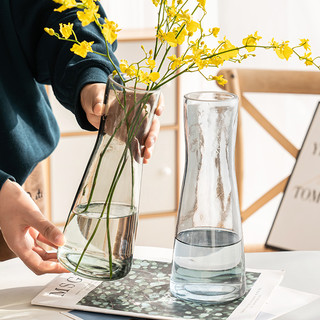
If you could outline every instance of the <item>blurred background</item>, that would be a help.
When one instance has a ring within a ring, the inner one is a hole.
[[[182,111],[184,94],[191,91],[220,90],[215,83],[206,81],[199,75],[189,74],[163,88],[166,107],[161,120],[162,128],[151,162],[144,169],[141,197],[141,206],[137,239],[137,245],[146,245],[172,248],[174,238],[175,222],[179,199],[179,190],[184,167],[184,144]],[[320,2],[316,0],[207,0],[206,28],[220,27],[219,40],[225,36],[236,45],[240,45],[243,38],[257,31],[262,38],[261,42],[268,43],[273,37],[277,41],[290,40],[290,43],[299,44],[302,38],[309,39],[314,57],[320,54],[320,26],[318,14],[320,10]],[[61,129],[61,139],[58,147],[48,161],[49,214],[53,222],[62,227],[67,216],[94,143],[96,134],[82,131],[78,126],[72,114],[59,105],[50,91],[50,98]],[[257,129],[254,120],[244,112],[241,115],[243,122],[245,146],[244,159],[245,164],[244,173],[244,206],[249,206],[253,199],[291,173],[295,160],[286,152],[261,129],[252,136],[252,131]],[[141,56],[141,43],[147,48],[152,47],[154,30],[157,19],[156,10],[151,0],[102,0],[101,2],[110,20],[117,22],[121,30],[116,55],[119,59],[134,61]],[[301,145],[320,97],[319,95],[312,96],[277,94],[251,94],[245,96],[299,149]],[[266,239],[281,199],[281,194],[243,224],[245,244],[262,242]],[[256,51],[257,57],[246,60],[240,64],[224,63],[223,68],[243,68],[301,70],[316,70],[315,67],[306,67],[303,62],[292,57],[289,61],[280,60],[273,51]],[[211,72],[217,73],[219,68]]]

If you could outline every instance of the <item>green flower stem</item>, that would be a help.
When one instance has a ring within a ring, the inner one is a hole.
[[[125,117],[118,125],[111,136],[110,137],[106,145],[102,151],[99,156],[99,160],[98,162],[96,171],[94,177],[93,183],[91,188],[89,197],[88,202],[84,210],[79,213],[81,213],[85,212],[88,208],[91,202],[92,198],[95,188],[97,180],[98,175],[103,157],[105,153],[112,141],[117,132],[123,124],[123,123],[128,116],[129,114],[128,112]]]
[[[126,146],[123,153],[118,165],[115,175],[106,200],[103,208],[102,215],[103,216],[105,209],[106,205],[108,206],[107,211],[106,222],[107,228],[108,250],[109,256],[109,260],[110,280],[112,277],[112,252],[110,236],[110,211],[112,199],[116,186],[121,176],[123,170],[127,161],[126,156],[128,150],[131,144],[136,132],[140,127],[143,122],[144,118],[143,118],[138,128],[136,128],[137,122],[135,123],[133,129],[130,125],[131,133],[127,132],[129,137],[127,141]],[[132,188],[131,207],[133,207],[133,195],[134,181],[132,177]],[[143,107],[140,107],[139,111],[135,117],[138,121]],[[133,167],[133,160],[131,156],[132,175],[134,174]],[[119,174],[118,174],[120,162],[123,162],[122,166],[120,170]],[[135,105],[131,108],[134,109]],[[138,103],[142,102],[140,100]],[[117,179],[114,178],[117,176]]]
[[[131,126],[127,127],[128,134],[128,138],[125,147],[118,165],[112,182],[107,196],[99,219],[91,236],[88,240],[83,250],[76,266],[75,271],[77,271],[84,256],[90,244],[94,238],[106,209],[107,208],[106,220],[107,226],[107,231],[109,262],[109,266],[110,278],[112,278],[112,252],[110,234],[110,210],[113,196],[118,182],[124,169],[127,159],[126,155],[129,148],[131,144],[136,132],[141,126],[147,115],[147,113],[143,118],[139,124],[140,116],[145,104],[149,98],[150,95],[147,95],[137,103],[135,103],[129,112],[126,112],[126,117],[122,120],[120,125],[116,128],[116,132],[120,127],[126,118],[127,125],[129,125],[127,118],[130,113],[134,110],[136,105],[139,103],[141,106],[138,111],[135,115],[133,122]],[[85,211],[87,210],[91,202],[98,174],[102,160],[103,156],[111,142],[111,141],[115,134],[114,132],[103,151],[99,157],[99,162],[95,174],[94,182],[87,205]],[[131,207],[133,207],[133,199],[134,177],[133,164],[132,151],[131,154],[132,178],[132,192]],[[126,109],[126,103],[124,108]]]
[[[167,27],[167,32],[169,32],[175,24],[176,18],[177,16],[185,5],[186,5],[188,1],[186,1],[179,9],[177,14],[174,18],[170,27],[168,21],[166,24],[168,28]],[[171,49],[171,46],[168,46],[164,55],[163,56],[158,68],[157,71],[158,72],[160,71],[163,64],[168,54]],[[154,59],[156,58],[159,53],[163,44],[162,42],[157,53],[156,49],[155,47],[155,52]],[[175,38],[177,38],[185,27],[185,23],[180,29]],[[160,28],[161,24],[160,26],[158,22],[158,26],[157,33]],[[157,47],[157,42],[158,38],[156,38],[156,45]],[[162,1],[161,4],[162,6]]]
[[[125,156],[127,152],[127,146],[124,150],[122,157],[119,162],[116,174],[115,174],[112,185],[109,192],[103,208],[102,215],[103,216],[106,206],[108,206],[107,208],[106,223],[107,231],[108,247],[109,263],[109,267],[110,279],[112,279],[113,270],[112,263],[112,252],[110,234],[110,218],[109,220],[110,215],[110,211],[112,199],[116,186],[120,178],[124,168],[127,160]],[[122,162],[123,162],[119,172],[119,174],[118,175],[119,166],[122,160]]]
[[[118,181],[119,181],[122,172],[126,162],[125,155],[127,151],[128,148],[126,144],[122,156],[119,162],[112,182],[107,196],[102,210],[99,218],[94,230],[92,234],[88,240],[83,250],[76,266],[75,271],[77,271],[78,267],[79,267],[84,255],[88,248],[90,244],[94,238],[106,209],[106,208],[108,204],[107,217],[106,215],[107,227],[108,249],[109,258],[109,262],[110,278],[112,278],[112,250],[111,245],[109,225],[110,207],[113,194]],[[122,167],[121,165],[122,162]]]
[[[131,205],[130,203],[131,209],[133,209],[133,205],[134,189],[135,182],[134,175],[134,165],[133,167],[134,162],[132,161],[134,161],[132,151],[130,148],[131,167],[131,179],[132,183],[131,188]]]
[[[160,7],[158,13],[157,27],[157,31],[156,33],[157,35],[159,31],[162,24],[164,15],[163,13],[162,6],[163,8],[163,3],[161,0]],[[154,50],[154,54],[153,59],[155,60],[157,56],[158,52],[157,53],[158,42],[158,38],[156,37]],[[161,45],[160,47],[159,51],[161,49]],[[160,19],[161,14],[162,16]],[[161,19],[161,24],[160,22]]]
[[[87,204],[85,208],[81,213],[85,212],[88,208],[91,203],[92,198],[95,188],[98,175],[103,157],[106,151],[111,143],[117,132],[123,124],[124,121],[127,121],[127,119],[130,113],[132,112],[133,108],[129,111],[131,112],[126,112],[125,115],[124,119],[121,120],[111,136],[110,137],[106,145],[103,150],[100,154],[98,163],[96,171],[94,177],[93,184],[91,188],[89,198]],[[125,108],[121,103],[121,102],[116,94],[117,100],[120,106],[125,109]],[[114,90],[115,92],[115,87]],[[124,102],[126,101],[125,99]]]
[[[88,240],[83,250],[76,266],[75,271],[77,271],[79,267],[84,255],[95,236],[106,208],[108,201],[111,203],[112,196],[115,188],[113,185],[116,185],[121,175],[123,169],[120,172],[120,174],[117,178],[117,172],[118,174],[120,164],[122,160],[122,158],[119,162],[117,169],[115,174],[109,191],[101,213],[97,223],[94,230],[92,234]],[[109,228],[108,227],[107,234],[108,240],[109,258],[110,278],[112,278],[112,258],[111,245]],[[110,205],[109,208],[106,219],[107,219],[107,226],[109,227],[109,221]],[[124,161],[123,167],[124,167],[125,162]],[[123,154],[125,154],[125,150]],[[111,263],[111,267],[110,269],[110,265]]]
[[[105,153],[117,132],[123,124],[124,121],[126,121],[128,125],[128,118],[129,114],[133,111],[133,107],[130,111],[125,113],[125,117],[121,120],[111,136],[110,137],[106,145],[103,150],[100,154],[98,163],[96,171],[94,177],[93,184],[91,188],[89,198],[87,204],[85,208],[81,213],[85,212],[88,208],[91,202],[93,194],[95,189],[96,183],[102,160],[103,157]],[[124,92],[124,104],[125,106],[122,105],[120,100],[116,94],[116,96],[119,104],[125,111],[126,101],[126,96]],[[116,93],[116,90],[114,86],[113,85],[113,89]]]

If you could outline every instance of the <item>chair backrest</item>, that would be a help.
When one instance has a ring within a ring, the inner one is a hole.
[[[248,69],[221,69],[218,74],[224,76],[228,83],[220,87],[229,92],[236,94],[239,98],[239,111],[244,110],[253,117],[258,124],[270,135],[290,154],[295,158],[298,156],[299,150],[271,123],[261,114],[258,110],[244,95],[246,93],[282,93],[305,94],[320,94],[320,72],[316,71],[299,71]],[[285,178],[274,186],[253,203],[247,208],[243,208],[243,131],[241,117],[239,112],[237,137],[236,146],[236,171],[239,195],[240,206],[242,221],[244,221],[259,209],[284,190],[289,177]]]

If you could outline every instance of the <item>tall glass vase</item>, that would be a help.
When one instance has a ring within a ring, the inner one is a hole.
[[[62,265],[72,272],[87,278],[103,280],[112,280],[122,278],[130,271],[138,217],[143,158],[144,143],[152,122],[159,98],[160,92],[142,90],[122,84],[118,76],[114,77],[110,76],[107,84],[105,104],[106,108],[105,114],[102,118],[96,142],[81,182],[77,192],[64,229],[66,244],[58,250],[58,258]]]
[[[219,92],[196,92],[185,95],[184,109],[186,150],[186,161],[176,231],[170,288],[173,295],[182,299],[205,303],[219,303],[234,300],[243,295],[245,291],[245,268],[241,221],[234,166],[234,152],[236,133],[238,99],[235,95]]]

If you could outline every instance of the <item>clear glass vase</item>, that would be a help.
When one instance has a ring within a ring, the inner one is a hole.
[[[144,90],[131,87],[128,82],[124,87],[119,77],[110,76],[107,84],[105,104],[106,108],[105,114],[101,119],[100,127],[94,148],[86,168],[64,228],[64,233],[66,240],[66,244],[58,249],[58,258],[62,265],[72,272],[84,277],[101,280],[114,280],[124,277],[130,270],[132,261],[134,244],[138,218],[143,158],[144,143],[152,122],[159,98],[160,92]]]
[[[238,98],[234,95],[221,92],[196,92],[185,95],[184,109],[186,150],[186,159],[176,231],[170,289],[173,295],[179,298],[192,301],[206,303],[220,303],[233,300],[242,296],[245,291],[245,267],[241,220],[235,174],[234,157],[237,120]]]

